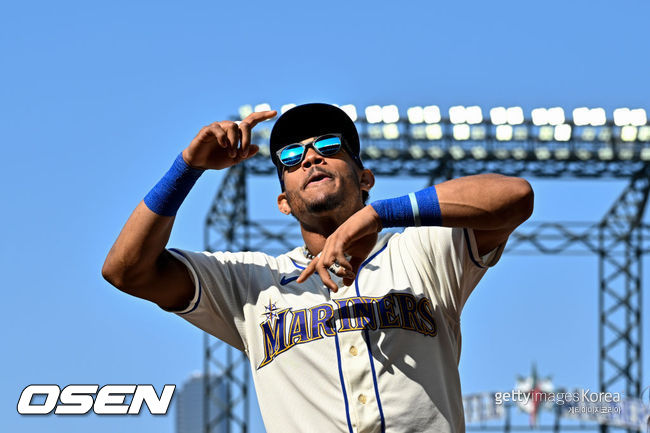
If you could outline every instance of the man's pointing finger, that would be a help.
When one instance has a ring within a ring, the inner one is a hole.
[[[270,110],[272,111],[268,111],[256,112],[252,113],[242,121],[250,124],[251,128],[255,126],[262,121],[270,119],[274,117],[278,112],[274,110]]]
[[[300,275],[296,281],[298,283],[302,283],[303,282],[313,274],[315,269],[316,263],[318,262],[318,258],[314,258],[309,264],[303,271]]]

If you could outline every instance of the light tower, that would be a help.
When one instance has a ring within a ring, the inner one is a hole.
[[[362,144],[362,160],[376,175],[421,177],[430,185],[455,177],[486,172],[496,172],[513,176],[551,178],[626,179],[629,183],[600,222],[581,224],[530,221],[518,228],[510,237],[505,253],[574,254],[594,254],[598,257],[599,381],[601,391],[622,391],[631,396],[638,396],[641,391],[642,371],[642,284],[641,273],[642,257],[649,251],[650,228],[643,220],[650,187],[650,132],[645,109],[615,109],[609,119],[601,107],[579,107],[572,111],[570,118],[561,107],[535,108],[526,116],[522,107],[495,107],[485,111],[479,106],[454,106],[445,111],[435,105],[409,107],[404,118],[395,105],[365,107],[360,118],[354,105],[343,105],[342,109],[356,122]],[[301,243],[294,221],[250,217],[247,199],[247,179],[251,176],[276,176],[267,145],[270,132],[266,122],[255,131],[253,139],[262,144],[259,154],[248,162],[230,168],[224,175],[222,183],[206,218],[205,250],[260,250],[272,254],[282,253]],[[221,411],[212,414],[207,403],[205,433],[211,432],[218,421],[227,417],[231,431],[247,432],[248,418],[248,362],[243,354],[206,335],[205,340],[205,375],[215,374],[228,384],[227,402],[220,402]],[[256,106],[243,106],[235,121],[253,112],[271,109],[267,103]],[[206,399],[216,398],[213,384],[206,382]],[[293,105],[286,104],[281,112]]]

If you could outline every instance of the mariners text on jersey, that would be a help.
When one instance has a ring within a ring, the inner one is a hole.
[[[367,329],[372,330],[390,328],[402,328],[430,336],[435,336],[437,331],[430,300],[424,296],[419,299],[409,293],[391,293],[381,297],[355,297],[333,300],[332,304],[326,303],[303,309],[295,310],[291,308],[279,310],[270,301],[265,314],[267,320],[260,324],[265,355],[258,369],[270,363],[279,355],[287,351],[296,345],[334,336],[336,332],[340,333]],[[338,328],[333,323],[338,318]]]

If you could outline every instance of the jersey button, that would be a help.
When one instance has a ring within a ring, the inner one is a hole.
[[[360,394],[358,397],[358,400],[360,403],[365,405],[367,401],[367,399],[365,395],[364,394]]]
[[[355,346],[351,346],[349,350],[350,354],[354,356],[357,356],[358,354],[358,350]]]

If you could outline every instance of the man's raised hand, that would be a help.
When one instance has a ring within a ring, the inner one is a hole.
[[[183,150],[182,155],[186,163],[195,168],[206,169],[214,169],[218,170],[227,168],[254,156],[259,150],[258,146],[250,143],[251,137],[251,129],[261,122],[272,118],[278,113],[274,111],[253,112],[238,124],[231,121],[215,122],[202,128],[187,148]]]
[[[382,228],[379,216],[371,205],[367,205],[349,218],[341,225],[326,239],[325,244],[319,256],[313,259],[297,279],[298,284],[306,281],[313,273],[317,272],[324,284],[333,292],[337,292],[338,288],[329,275],[330,267],[335,263],[339,265],[336,275],[343,278],[343,283],[347,286],[352,285],[362,263],[376,244],[378,234]]]

